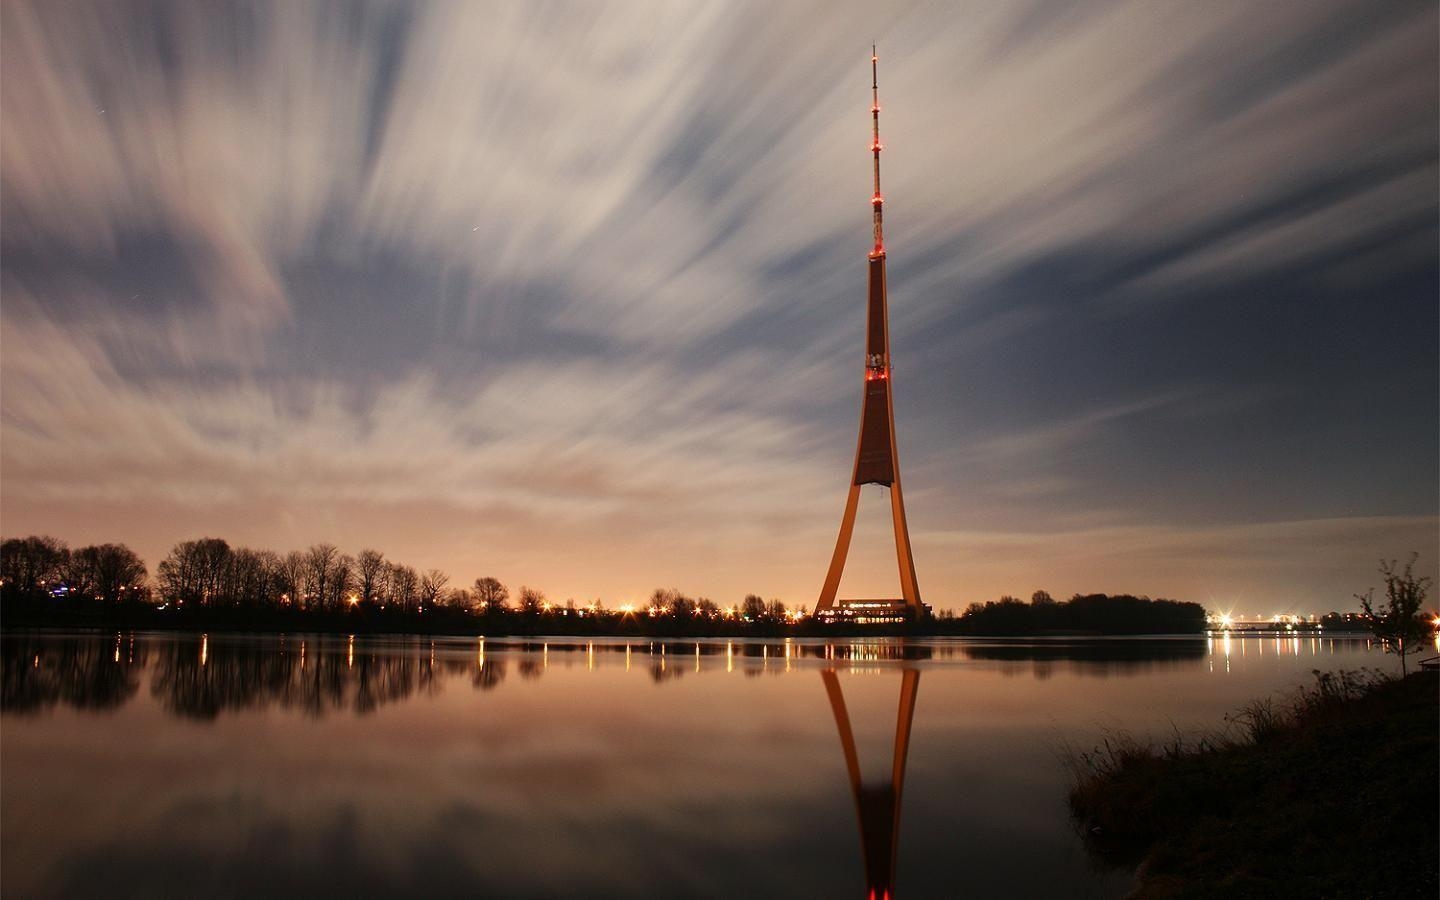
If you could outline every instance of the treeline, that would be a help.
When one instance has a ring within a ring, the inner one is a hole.
[[[422,571],[367,548],[352,556],[325,542],[287,553],[232,546],[223,539],[208,537],[176,543],[149,579],[144,561],[125,545],[109,544],[72,550],[55,538],[35,536],[0,541],[0,597],[8,614],[106,616],[122,607],[146,609],[137,625],[346,628],[365,632],[390,628],[435,631],[533,633],[562,626],[569,633],[678,634],[703,631],[720,635],[791,627],[800,617],[781,601],[752,594],[729,606],[673,589],[656,589],[646,602],[608,609],[600,602],[553,601],[542,591],[522,584],[514,593],[495,577],[481,576],[468,585],[453,586],[449,574],[433,568]]]
[[[177,543],[156,569],[156,595],[161,604],[193,608],[299,610],[334,612],[356,607],[393,609],[402,613],[417,613],[443,606],[468,607],[474,600],[469,591],[450,588],[450,577],[438,568],[422,571],[388,559],[380,552],[369,548],[352,557],[328,542],[313,545],[306,550],[284,553],[231,546],[221,538],[205,538]]]
[[[609,608],[600,602],[553,601],[542,591],[522,584],[514,593],[495,577],[481,576],[467,585],[453,585],[448,574],[434,567],[422,571],[367,548],[352,556],[325,542],[285,553],[233,546],[223,539],[209,537],[177,543],[150,575],[143,560],[122,543],[71,548],[50,536],[0,540],[0,601],[10,624],[82,624],[145,627],[479,633],[498,634],[740,635],[874,633],[922,633],[968,635],[1099,634],[1199,634],[1206,630],[1206,612],[1199,604],[1125,595],[1079,594],[1060,602],[1037,590],[1028,603],[1009,596],[910,624],[891,626],[824,625],[779,601],[750,594],[729,606],[671,588],[656,589],[646,601]]]
[[[1034,593],[1029,603],[1010,596],[983,603],[972,603],[959,617],[942,616],[938,624],[941,630],[952,634],[1013,636],[1053,633],[1122,635],[1145,634],[1197,634],[1206,631],[1206,610],[1196,603],[1127,595],[1077,594],[1066,601],[1057,601],[1042,589]]]
[[[140,557],[123,544],[92,545],[72,550],[63,542],[47,535],[0,540],[0,596],[7,600],[29,600],[79,598],[113,604],[124,602],[147,602],[150,597],[146,566]]]

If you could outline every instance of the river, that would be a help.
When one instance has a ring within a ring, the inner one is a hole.
[[[1248,701],[1309,683],[1311,670],[1397,666],[1365,641],[1316,638],[1019,641],[925,640],[668,641],[21,632],[4,634],[0,729],[0,888],[6,896],[134,896],[865,897],[868,884],[892,885],[899,897],[1119,897],[1132,885],[1129,873],[1102,870],[1088,857],[1066,814],[1063,747],[1090,748],[1114,728],[1160,737],[1224,727],[1224,717]]]

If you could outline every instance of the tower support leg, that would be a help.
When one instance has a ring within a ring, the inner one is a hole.
[[[853,532],[860,494],[860,485],[852,484],[849,490],[837,541],[829,568],[816,608],[816,612],[833,607],[847,557]]]
[[[900,483],[898,477],[891,487],[892,514],[902,597],[907,605],[913,608],[917,614],[922,610],[918,587]]]

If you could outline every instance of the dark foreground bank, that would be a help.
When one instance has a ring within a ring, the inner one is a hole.
[[[1137,898],[1325,897],[1435,897],[1440,890],[1440,815],[1436,799],[1440,794],[1440,723],[1435,672],[1420,672],[1398,681],[1361,673],[1317,673],[1317,684],[1286,701],[1258,700],[1230,717],[1231,730],[1223,735],[1157,745],[1113,735],[1095,750],[1070,754],[1075,777],[1069,805],[1091,853],[1109,865],[1138,867]]]

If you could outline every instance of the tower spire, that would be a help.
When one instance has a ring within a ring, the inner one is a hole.
[[[883,235],[883,198],[880,179],[880,154],[883,148],[881,143],[879,122],[880,106],[878,98],[878,56],[876,45],[872,43],[872,142],[874,191],[872,199],[873,213],[874,247],[870,255],[874,259],[885,255]]]

